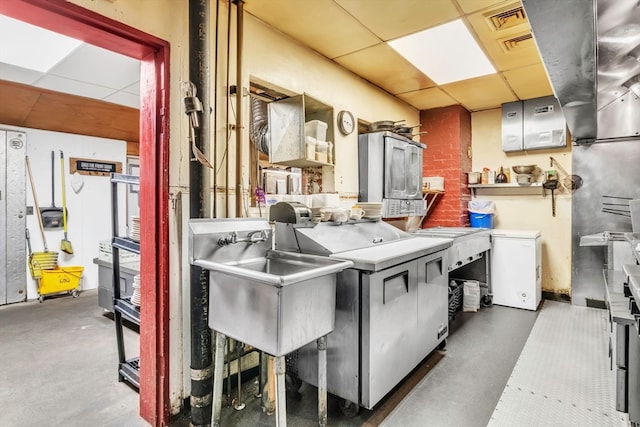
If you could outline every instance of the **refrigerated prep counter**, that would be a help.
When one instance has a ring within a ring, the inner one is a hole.
[[[312,223],[304,212],[305,207],[281,202],[271,207],[271,220],[275,221],[275,248],[279,250],[326,256],[331,258],[353,261],[353,266],[337,274],[336,293],[335,329],[327,338],[327,349],[330,362],[327,367],[327,388],[329,392],[343,399],[343,411],[361,406],[371,409],[448,336],[448,316],[447,249],[452,245],[452,239],[428,239],[416,238],[380,220],[368,220]],[[300,348],[297,357],[297,374],[302,381],[317,385],[317,354],[314,344]]]

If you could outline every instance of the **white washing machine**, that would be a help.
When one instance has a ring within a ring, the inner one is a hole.
[[[491,249],[491,282],[494,304],[536,311],[541,299],[541,235],[540,231],[524,230],[504,230],[494,229],[491,233],[492,244]]]

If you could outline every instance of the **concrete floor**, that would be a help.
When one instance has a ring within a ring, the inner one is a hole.
[[[67,296],[48,299],[43,303],[31,302],[0,307],[0,398],[3,408],[0,412],[0,426],[74,426],[135,427],[148,425],[138,416],[138,394],[123,383],[118,383],[116,370],[117,354],[113,322],[97,304],[97,291],[85,291],[76,299]],[[356,417],[346,418],[339,410],[339,399],[329,396],[329,425],[341,427],[362,426],[424,426],[427,419],[429,426],[486,426],[537,317],[536,312],[494,306],[476,313],[459,313],[453,324],[446,351],[436,351],[408,378],[371,411],[362,409]],[[250,380],[243,387],[247,407],[237,412],[228,405],[223,409],[222,426],[275,426],[275,418],[262,412],[259,399],[252,397],[258,386]],[[298,393],[288,393],[288,425],[295,427],[316,426],[316,388],[303,384]],[[128,356],[137,354],[138,335],[127,329],[125,339]],[[188,425],[188,419],[181,415],[172,424],[178,426]]]
[[[138,414],[138,393],[117,380],[117,353],[114,322],[103,314],[104,310],[98,306],[96,290],[82,292],[77,299],[70,296],[48,298],[41,304],[36,301],[0,307],[0,400],[2,407],[0,414],[0,426],[22,427],[37,426],[135,427],[148,425]],[[125,343],[128,356],[138,354],[138,334],[125,328]]]

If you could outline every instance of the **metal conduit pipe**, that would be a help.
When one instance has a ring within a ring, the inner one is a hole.
[[[208,323],[208,305],[209,275],[202,268],[191,265],[190,270],[190,305],[191,325],[190,329],[191,355],[190,363],[191,371],[191,394],[190,398],[192,426],[206,426],[210,424],[212,395],[212,366],[211,335]],[[209,32],[209,1],[189,0],[189,78],[195,85],[203,107],[199,128],[194,129],[195,146],[208,158],[210,151],[210,113]],[[190,218],[206,218],[210,216],[209,170],[199,162],[191,161],[189,171],[190,201]]]
[[[213,173],[213,193],[212,191],[213,202],[212,217],[217,218],[217,184],[218,180],[217,173],[218,169],[217,162],[218,162],[217,153],[218,130],[217,125],[213,125],[213,130],[213,164],[214,168]],[[215,36],[214,71],[214,76],[213,81],[214,93],[217,89],[218,81],[218,74],[219,36],[219,20],[220,2],[216,0],[215,21]],[[216,99],[214,99],[213,106],[213,115],[212,115],[214,123],[217,124],[218,116],[218,103]]]
[[[243,69],[242,65],[243,47],[243,36],[244,28],[243,24],[244,0],[236,0],[237,9],[236,32],[236,127],[236,217],[242,217],[243,206],[242,177],[243,154],[242,139],[243,134],[242,109],[242,100],[243,94],[242,77]]]
[[[230,50],[231,42],[230,38],[231,34],[231,20],[232,16],[231,7],[231,1],[228,4],[227,26],[226,55],[226,96],[225,98],[226,102],[225,125],[226,123],[225,154],[225,217],[229,217],[230,204],[229,199],[229,179],[230,175],[229,166],[229,150],[230,128],[229,110],[230,102],[230,57]]]

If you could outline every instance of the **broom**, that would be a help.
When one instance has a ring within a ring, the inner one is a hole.
[[[63,238],[61,242],[60,250],[68,254],[73,254],[73,250],[71,242],[67,239],[67,219],[66,196],[65,180],[64,167],[64,162],[63,151],[60,150],[61,173],[62,191],[62,202],[63,224],[63,230],[64,234]]]

